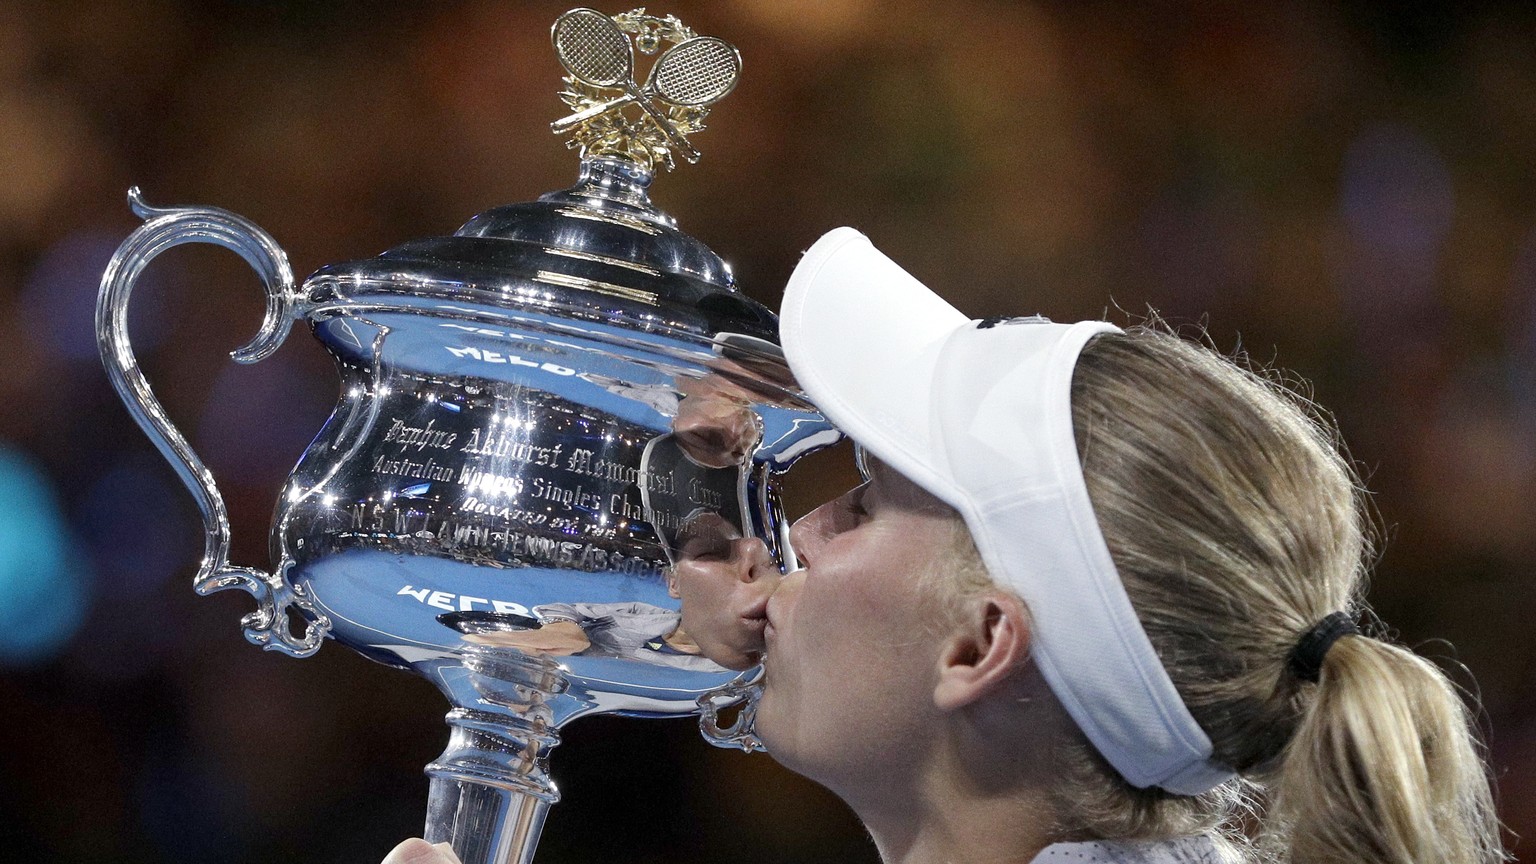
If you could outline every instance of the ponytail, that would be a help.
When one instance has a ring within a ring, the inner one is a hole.
[[[1326,655],[1314,698],[1286,749],[1272,791],[1271,819],[1284,828],[1291,864],[1486,864],[1504,860],[1486,771],[1471,731],[1471,714],[1444,675],[1433,664],[1400,647],[1361,636],[1341,638]]]
[[[1363,489],[1343,456],[1330,418],[1285,386],[1153,324],[1097,337],[1085,347],[1073,374],[1072,407],[1078,451],[1096,517],[1137,616],[1192,716],[1211,738],[1215,759],[1238,770],[1241,778],[1195,798],[1130,786],[1083,740],[1065,752],[1066,780],[1056,791],[1064,834],[1089,838],[1157,838],[1204,832],[1227,840],[1236,857],[1284,864],[1490,864],[1506,860],[1469,711],[1445,676],[1429,662],[1385,642],[1324,626],[1335,643],[1324,653],[1326,638],[1297,653],[1298,640],[1341,610],[1364,611],[1361,595],[1370,550]]]

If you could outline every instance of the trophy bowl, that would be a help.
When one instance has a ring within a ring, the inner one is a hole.
[[[751,699],[753,671],[727,669],[705,655],[683,624],[684,597],[666,578],[689,539],[703,532],[759,540],[781,571],[795,566],[775,482],[800,457],[838,437],[794,388],[779,350],[775,315],[737,291],[727,264],[652,205],[647,191],[656,168],[699,158],[686,136],[701,129],[706,109],[732,88],[741,63],[729,44],[639,11],[613,17],[580,8],[560,16],[552,33],[573,114],[552,124],[583,156],[574,187],[477,215],[451,236],[409,241],[373,258],[324,266],[299,285],[275,240],[246,219],[216,208],[155,208],[132,189],[129,203],[145,222],[121,245],[103,277],[96,325],[106,369],[132,414],[197,499],[206,527],[205,554],[194,584],[199,594],[239,587],[259,603],[241,622],[247,639],[268,649],[307,657],[329,637],[379,662],[413,671],[431,680],[449,700],[450,745],[432,764],[426,838],[450,842],[464,863],[530,861],[548,806],[559,797],[545,766],[562,724],[598,712],[653,717],[700,713],[707,739],[752,750],[749,705],[733,727],[719,728],[715,708]],[[270,541],[271,570],[231,565],[225,506],[212,476],[157,402],[133,355],[126,324],[132,288],[146,265],[163,250],[192,241],[233,249],[258,271],[266,290],[266,314],[256,337],[232,356],[254,363],[278,348],[294,321],[306,322],[335,360],[341,381],[339,402],[279,492]],[[642,88],[635,84],[633,38],[643,54],[667,45]]]

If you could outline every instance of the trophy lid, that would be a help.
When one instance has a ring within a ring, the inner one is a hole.
[[[647,191],[657,168],[672,169],[677,155],[692,163],[700,156],[685,136],[701,129],[709,107],[732,90],[741,66],[736,49],[718,38],[697,35],[674,17],[658,18],[638,10],[611,17],[587,8],[564,13],[553,27],[552,42],[567,73],[561,97],[574,113],[551,124],[582,157],[577,185],[532,201],[498,207],[475,216],[453,235],[408,241],[373,258],[327,265],[305,283],[306,314],[313,323],[363,310],[393,310],[461,316],[467,311],[525,313],[598,322],[613,327],[710,339],[720,332],[740,333],[777,343],[777,320],[769,309],[737,292],[730,266],[703,243],[676,228],[676,220],[654,207]],[[664,43],[670,45],[653,64],[643,86],[636,86],[633,51],[654,55]]]

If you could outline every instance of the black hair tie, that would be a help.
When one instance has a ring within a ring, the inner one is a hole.
[[[1317,682],[1325,656],[1333,644],[1342,636],[1359,634],[1359,629],[1350,615],[1342,611],[1332,613],[1325,617],[1300,637],[1288,660],[1288,668],[1294,676],[1303,681]]]

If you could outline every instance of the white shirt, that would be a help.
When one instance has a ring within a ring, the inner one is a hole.
[[[1045,848],[1032,860],[1031,864],[1237,864],[1209,836],[1194,836],[1162,841],[1106,841],[1059,843]]]
[[[591,644],[579,655],[633,658],[654,665],[710,672],[727,671],[700,654],[679,653],[668,646],[665,637],[677,629],[682,613],[638,601],[613,603],[555,603],[536,606],[532,611],[542,622],[567,621],[578,623]]]

